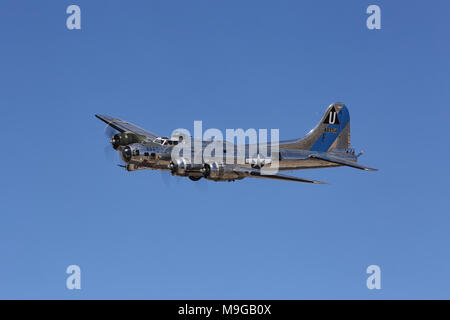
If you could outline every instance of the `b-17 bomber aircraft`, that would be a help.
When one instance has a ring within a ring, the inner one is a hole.
[[[280,171],[345,166],[368,171],[378,170],[357,163],[357,159],[362,153],[355,155],[355,151],[350,147],[350,118],[348,108],[343,103],[333,103],[328,107],[319,123],[306,135],[302,138],[269,143],[267,148],[263,150],[257,145],[247,144],[239,145],[226,141],[196,141],[191,137],[180,134],[167,137],[157,135],[126,121],[108,116],[95,114],[95,116],[117,132],[111,136],[110,142],[113,148],[120,153],[121,158],[127,165],[121,165],[128,171],[132,171],[145,169],[170,171],[172,175],[187,177],[193,181],[197,181],[202,178],[214,181],[229,181],[240,180],[247,177],[284,180],[320,184],[325,183],[320,181],[305,179],[279,173]],[[205,151],[213,142],[215,149],[211,156],[205,156]],[[189,151],[184,153],[175,152],[174,148],[186,147]],[[200,146],[201,156],[195,157],[196,149]]]

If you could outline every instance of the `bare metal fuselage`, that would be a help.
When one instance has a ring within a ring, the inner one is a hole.
[[[277,153],[271,153],[270,151],[264,152],[264,158],[270,159],[270,163],[262,164],[261,167],[275,169],[281,171],[318,168],[337,167],[341,165],[309,157],[313,154],[319,153],[307,150],[292,150],[283,148],[283,143],[279,144]],[[178,157],[182,159],[182,155],[174,156],[172,153],[174,147],[170,146],[162,146],[151,144],[143,144],[138,155],[132,156],[131,160],[128,161],[131,171],[140,169],[169,170],[169,164]],[[249,168],[254,167],[249,160],[256,158],[259,153],[254,153],[251,145],[246,145],[241,147],[227,143],[226,152],[222,152],[222,155],[205,156],[203,153],[209,142],[204,142],[202,148],[202,155],[197,159],[201,159],[201,163],[212,162],[218,161],[227,164],[234,164]],[[349,161],[356,161],[357,157],[350,150],[342,152],[328,152],[325,154],[336,155]],[[192,150],[189,158],[194,159],[195,150]],[[151,156],[151,151],[158,155],[156,158]],[[149,149],[148,155],[146,155],[145,149]]]

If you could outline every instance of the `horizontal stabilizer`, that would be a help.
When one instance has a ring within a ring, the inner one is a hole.
[[[346,166],[368,171],[377,171],[378,169],[367,167],[363,165],[361,165],[357,163],[333,156],[320,154],[313,154],[308,157],[318,159],[325,161],[326,161],[344,166]]]

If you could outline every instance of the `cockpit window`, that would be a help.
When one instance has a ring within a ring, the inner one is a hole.
[[[178,143],[178,141],[170,140],[167,141],[168,145],[177,145]]]
[[[166,137],[158,137],[153,140],[154,143],[157,143],[163,145],[170,145],[168,146],[176,145],[180,142],[178,141],[172,140]],[[183,139],[179,140],[182,141],[182,140]]]

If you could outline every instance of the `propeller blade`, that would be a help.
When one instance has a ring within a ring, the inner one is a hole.
[[[208,191],[208,189],[209,181],[208,181],[204,178],[201,179],[195,182],[194,183],[195,188],[199,191],[204,192]]]
[[[105,127],[104,132],[105,136],[110,139],[111,139],[113,135],[117,133],[118,131],[113,128],[109,125],[107,124]]]
[[[160,170],[161,180],[162,178],[163,183],[166,187],[170,187],[171,183],[170,181],[171,179],[170,173],[169,172],[171,171],[166,171]]]
[[[104,153],[105,157],[108,161],[113,162],[114,160],[114,149],[112,149],[111,145],[106,145],[104,148]]]
[[[112,149],[111,145],[106,145],[104,148],[104,154],[107,161],[118,165],[119,166],[123,166],[123,161],[119,154],[120,153],[113,149]]]

